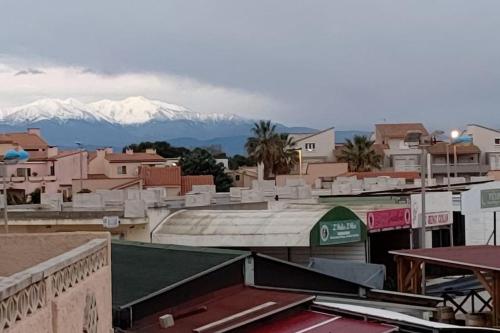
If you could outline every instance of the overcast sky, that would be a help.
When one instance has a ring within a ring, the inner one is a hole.
[[[270,118],[292,125],[305,125],[320,128],[331,126],[344,129],[371,129],[374,122],[424,121],[430,128],[452,128],[472,122],[500,128],[500,1],[462,0],[395,0],[257,1],[124,0],[46,1],[2,0],[0,11],[0,107],[24,103],[42,97],[73,97],[85,101],[141,95],[183,105],[201,112],[230,112],[254,118]]]

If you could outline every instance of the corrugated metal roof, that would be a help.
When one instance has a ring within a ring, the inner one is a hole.
[[[112,283],[113,297],[113,307],[119,307],[134,302],[158,291],[180,282],[195,275],[249,254],[248,252],[229,250],[195,248],[176,246],[119,241],[113,241],[112,248],[112,263],[113,279]]]
[[[398,327],[381,324],[346,318],[342,317],[314,311],[302,311],[292,315],[279,319],[255,329],[242,330],[242,333],[266,333],[270,332],[275,333],[304,332],[313,333],[388,333],[398,331]]]
[[[488,245],[481,245],[477,246],[462,246],[435,248],[406,250],[390,251],[389,253],[405,257],[423,259],[427,261],[458,266],[465,268],[477,268],[496,271],[500,271],[500,247]]]
[[[241,285],[222,289],[208,295],[202,296],[171,308],[163,309],[159,312],[135,322],[132,332],[152,333],[161,332],[179,333],[184,332],[201,332],[205,333],[226,332],[239,329],[243,326],[305,303],[311,302],[314,296],[295,293],[253,288]],[[174,318],[174,325],[166,329],[162,329],[159,325],[159,317],[166,314],[171,314]]]
[[[310,231],[314,226],[331,208],[319,206],[314,209],[292,208],[280,210],[181,210],[169,216],[153,234],[153,241],[166,244],[176,244],[198,246],[258,247],[289,246],[309,246],[310,240]]]

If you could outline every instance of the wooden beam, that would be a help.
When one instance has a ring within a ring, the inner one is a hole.
[[[494,290],[494,286],[488,281],[486,276],[481,272],[479,271],[475,270],[473,271],[475,275],[489,294],[492,296],[493,296]]]
[[[420,275],[418,274],[417,274],[419,270],[421,265],[421,261],[411,261],[412,266],[410,271],[407,274],[405,278],[404,283],[405,287],[408,286],[414,277],[414,275]]]
[[[398,291],[401,292],[407,292],[405,281],[405,278],[410,270],[410,262],[403,257],[401,256],[395,256],[395,259],[397,263],[397,281]]]
[[[492,311],[493,317],[493,326],[500,326],[500,273],[498,272],[494,272],[493,275],[493,288],[491,296],[492,296],[493,302],[493,307]]]

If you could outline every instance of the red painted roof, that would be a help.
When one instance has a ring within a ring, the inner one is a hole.
[[[311,301],[314,297],[302,294],[260,289],[239,285],[220,290],[205,296],[193,299],[188,302],[180,304],[173,308],[168,308],[134,323],[131,332],[151,333],[160,332],[178,333],[191,332],[197,329],[204,328],[202,333],[212,333],[232,327],[236,328],[246,323],[253,322],[276,313]],[[160,328],[159,317],[166,314],[172,314],[174,318],[174,326],[167,329]]]
[[[464,268],[480,268],[490,270],[500,271],[500,247],[488,245],[480,245],[478,246],[462,246],[435,248],[423,249],[404,250],[390,251],[391,254],[399,255],[412,258],[420,259],[424,259],[428,262],[431,261],[445,265],[460,266]]]
[[[287,317],[264,324],[257,328],[252,329],[242,330],[243,333],[266,333],[270,332],[277,333],[303,332],[312,333],[387,333],[397,331],[396,327],[392,326],[352,319],[344,318],[337,316],[319,312],[311,311],[301,311]]]

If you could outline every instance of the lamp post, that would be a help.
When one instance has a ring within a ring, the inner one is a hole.
[[[454,164],[455,172],[455,177],[457,177],[456,154],[456,144],[455,146],[453,141],[457,139],[459,135],[459,131],[457,130],[452,130],[451,133],[451,137],[450,141],[446,145],[446,155],[447,175],[447,188],[449,192],[451,190],[450,173],[450,167],[449,148],[450,144],[453,145],[454,149],[454,160],[455,166]]]
[[[83,189],[83,154],[82,143],[80,142],[75,142],[75,144],[79,147],[80,167],[80,191],[84,190]]]
[[[6,151],[4,155],[3,161],[0,162],[3,166],[3,176],[2,183],[3,181],[4,209],[4,223],[5,233],[9,233],[8,222],[8,209],[7,188],[6,183],[7,165],[13,165],[18,163],[27,161],[30,155],[26,151],[22,150],[16,150],[12,149]]]

